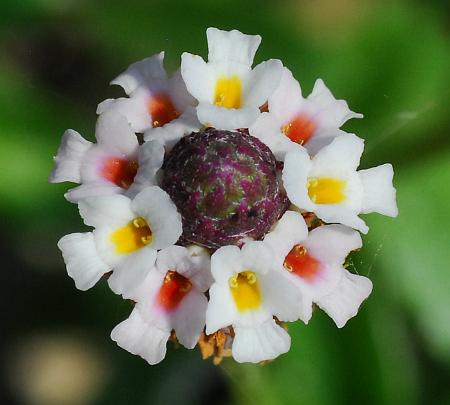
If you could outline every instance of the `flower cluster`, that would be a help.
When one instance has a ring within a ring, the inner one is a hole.
[[[362,247],[361,233],[368,233],[368,227],[360,215],[375,212],[394,217],[397,212],[392,166],[387,164],[364,170],[357,170],[364,146],[364,140],[339,129],[347,120],[363,116],[350,110],[346,102],[335,98],[322,80],[318,79],[310,96],[303,97],[299,84],[281,61],[272,59],[252,67],[254,56],[261,41],[261,36],[210,28],[206,31],[209,51],[207,61],[196,55],[182,53],[180,70],[168,77],[163,65],[163,52],[133,64],[111,83],[122,87],[127,97],[102,101],[97,108],[96,143],[91,143],[71,129],[64,133],[50,178],[51,182],[74,182],[80,184],[66,193],[67,200],[77,204],[85,224],[93,228],[91,232],[69,234],[60,239],[58,246],[77,289],[88,290],[105,276],[112,291],[136,303],[130,316],[114,328],[110,336],[121,347],[155,365],[165,357],[167,341],[172,338],[190,350],[199,344],[204,356],[231,354],[237,362],[257,362],[273,359],[289,350],[291,341],[284,323],[299,320],[308,323],[315,304],[327,313],[339,327],[344,326],[372,291],[372,283],[368,278],[349,272],[345,265],[348,254]]]

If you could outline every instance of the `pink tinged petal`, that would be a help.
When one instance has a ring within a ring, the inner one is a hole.
[[[156,141],[160,142],[169,150],[184,136],[200,129],[201,125],[197,117],[197,113],[195,107],[188,107],[181,115],[180,117],[168,123],[161,127],[150,128],[144,132],[144,141]]]
[[[164,359],[166,352],[166,344],[171,332],[170,330],[163,330],[145,322],[136,307],[131,313],[130,317],[115,327],[111,333],[111,339],[117,343],[122,348],[133,354],[138,355],[147,361],[151,365],[159,363]]]
[[[49,182],[54,183],[69,181],[77,183],[81,183],[81,167],[87,151],[91,148],[93,144],[85,139],[76,131],[69,129],[64,132],[61,143],[56,156],[54,158],[55,166],[49,177]]]
[[[314,117],[317,123],[320,128],[339,128],[348,120],[352,118],[363,118],[363,114],[356,113],[350,110],[345,100],[337,100],[332,94],[321,79],[317,79],[312,92],[307,99],[312,104],[310,108],[314,114]]]
[[[181,215],[179,214],[175,205],[171,200],[168,194],[160,188],[155,186],[151,186],[144,189],[132,200],[131,207],[136,214],[145,218],[152,232],[153,239],[149,246],[153,249],[158,250],[169,246],[175,244],[181,235],[182,231],[182,226]]]
[[[280,83],[278,87],[272,95],[268,99],[269,111],[277,117],[280,123],[280,127],[286,124],[291,120],[299,113],[304,102],[304,98],[302,96],[300,85],[289,70],[284,67]]]
[[[69,202],[77,203],[82,200],[88,198],[104,196],[119,194],[123,193],[124,189],[113,184],[105,182],[90,182],[69,190],[63,195]]]
[[[372,290],[372,283],[368,278],[350,273],[346,270],[338,287],[331,293],[317,301],[318,306],[326,312],[334,321],[339,328],[343,327],[349,319],[356,315],[361,304],[370,294]]]
[[[247,35],[235,30],[229,31],[225,31],[210,27],[206,31],[209,52],[208,55],[208,61],[214,62],[229,61],[235,62],[250,66],[252,65],[255,54],[261,42],[261,37],[258,35]]]
[[[363,186],[364,193],[362,202],[363,204],[361,212],[366,213],[377,212],[384,215],[395,217],[398,215],[398,210],[396,200],[396,190],[393,186],[393,168],[391,164],[384,164],[370,169],[358,171],[358,175],[360,176]]]
[[[238,316],[237,310],[230,292],[230,289],[227,283],[223,285],[215,282],[210,288],[209,293],[210,298],[208,304],[206,312],[206,333],[211,334],[222,328],[232,325]]]
[[[364,149],[364,140],[353,134],[349,134],[345,133],[337,137],[328,145],[321,149],[313,159],[314,170],[319,174],[322,172],[331,173],[338,171],[354,171],[358,168],[361,156]]]
[[[274,253],[271,247],[267,244],[261,241],[250,241],[243,246],[241,250],[242,264],[244,269],[248,269],[256,273],[265,274],[270,271],[273,267],[274,259]]]
[[[156,141],[152,141],[145,143],[138,148],[138,169],[133,183],[126,192],[126,195],[131,198],[138,194],[143,189],[147,186],[157,185],[158,181],[157,176],[157,172],[161,169],[164,159],[165,150],[162,144]]]
[[[206,307],[207,309],[208,301],[204,294],[193,288],[182,300],[176,310],[171,316],[171,323],[176,333],[177,338],[180,343],[187,348],[190,349],[194,348],[197,343],[201,333],[205,325]]]
[[[271,319],[263,323],[250,327],[234,327],[235,337],[232,346],[232,353],[233,357],[237,362],[242,363],[246,362],[257,363],[266,360],[271,360],[288,351],[290,347],[291,341],[289,334],[284,329],[277,325],[273,319]]]
[[[94,241],[93,234],[89,233],[75,233],[67,235],[59,240],[58,246],[62,253],[67,269],[68,274],[75,282],[77,288],[84,291],[89,289],[95,285],[105,272],[111,271],[109,266],[100,259],[97,252]]]
[[[131,209],[131,203],[130,199],[122,195],[113,195],[111,196],[94,197],[85,199],[79,202],[78,207],[85,224],[89,226],[98,227],[110,226],[111,227],[124,225],[135,217],[135,215]]]
[[[205,62],[200,56],[190,54],[185,52],[181,57],[181,71],[182,77],[186,85],[188,92],[196,99],[201,102],[210,103],[213,98],[216,80],[216,75],[212,67]]]
[[[138,88],[142,86],[151,88],[157,86],[160,90],[166,86],[167,76],[163,64],[164,56],[164,52],[159,53],[147,58],[132,64],[126,71],[110,82],[112,84],[121,86],[125,91],[129,95],[135,91]]]
[[[249,129],[249,134],[257,138],[268,146],[278,161],[284,161],[286,153],[295,148],[295,144],[291,141],[285,135],[280,132],[281,125],[275,115],[270,113],[262,113],[255,122]]]
[[[296,148],[286,154],[282,175],[283,183],[290,201],[298,208],[313,212],[315,209],[316,205],[312,203],[308,195],[307,180],[312,167],[312,163],[306,149],[298,145]]]
[[[124,116],[134,131],[138,132],[142,132],[152,127],[152,120],[147,107],[149,95],[142,94],[137,97],[128,98],[108,99],[100,103],[97,108],[97,114],[102,114],[109,111]]]
[[[274,227],[273,230],[264,237],[264,243],[267,243],[272,248],[276,255],[276,263],[281,266],[286,256],[295,245],[299,244],[307,238],[308,234],[308,229],[304,220],[300,213],[293,211],[287,211]]]
[[[250,106],[259,107],[264,104],[277,88],[280,82],[283,70],[283,66],[280,60],[272,59],[261,63],[254,68],[248,73],[244,82],[243,91],[244,106]]]
[[[332,265],[342,265],[350,252],[362,248],[362,240],[360,234],[352,229],[342,225],[326,225],[317,228],[311,231],[307,239],[303,244],[307,249],[308,253],[323,263],[326,263]]]
[[[112,274],[108,279],[108,285],[114,293],[121,295],[125,298],[130,298],[135,289],[141,284],[142,284],[153,267],[156,260],[157,252],[153,249],[146,247],[136,251],[132,254],[125,257],[120,263],[115,266]]]
[[[107,111],[98,117],[96,127],[96,138],[99,145],[104,145],[113,150],[126,156],[136,152],[138,145],[138,141],[136,136],[125,117],[113,111]]]
[[[312,314],[312,301],[304,300],[300,292],[291,281],[287,278],[283,272],[272,270],[263,277],[260,278],[261,295],[264,297],[263,301],[263,305],[268,313],[272,314],[282,321],[287,321],[292,322],[301,319],[307,324]]]

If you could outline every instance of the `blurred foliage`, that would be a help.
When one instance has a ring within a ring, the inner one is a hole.
[[[449,6],[443,2],[352,0],[259,1],[217,0],[128,1],[84,0],[5,0],[0,15],[0,159],[3,164],[0,187],[0,210],[3,218],[1,279],[5,292],[0,303],[8,328],[1,338],[4,372],[14,360],[14,345],[36,334],[82,333],[108,360],[109,375],[105,384],[100,387],[95,404],[224,403],[249,404],[450,403],[450,290],[448,237],[450,196],[449,87],[450,83]],[[394,220],[374,215],[368,217],[371,228],[362,251],[353,256],[353,270],[371,277],[376,288],[357,318],[340,331],[318,310],[309,325],[290,324],[293,345],[290,353],[265,366],[239,365],[227,360],[218,368],[201,360],[198,351],[170,350],[166,361],[154,367],[116,347],[108,335],[113,326],[128,316],[131,306],[109,292],[105,283],[85,293],[77,292],[66,274],[55,244],[60,235],[83,228],[74,207],[62,199],[67,185],[49,185],[46,180],[64,128],[73,128],[92,139],[97,102],[121,93],[106,84],[130,63],[165,49],[168,68],[175,69],[182,51],[206,55],[205,29],[209,26],[262,34],[263,42],[256,59],[279,58],[294,71],[307,95],[317,77],[322,77],[338,98],[345,98],[353,110],[364,113],[365,118],[345,126],[367,140],[362,167],[390,162],[395,166],[400,216]],[[0,399],[1,404],[39,403],[23,396],[6,380]],[[82,397],[66,403],[85,404]]]

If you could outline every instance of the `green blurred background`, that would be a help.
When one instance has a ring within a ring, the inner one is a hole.
[[[449,3],[444,1],[384,0],[245,1],[233,0],[146,0],[2,0],[0,15],[0,140],[1,284],[1,404],[61,405],[68,404],[269,404],[450,404],[450,215],[450,88]],[[353,110],[365,114],[364,120],[351,122],[345,127],[367,140],[362,168],[387,162],[394,163],[400,216],[395,220],[373,214],[367,218],[371,228],[362,251],[352,259],[353,270],[374,280],[374,291],[357,316],[341,331],[319,310],[308,325],[290,324],[293,345],[290,353],[265,366],[236,364],[225,360],[219,368],[201,359],[198,350],[170,349],[164,363],[152,367],[116,346],[108,337],[113,327],[128,316],[130,305],[108,291],[105,281],[86,293],[77,291],[65,271],[56,243],[62,235],[83,229],[75,207],[64,200],[63,193],[68,185],[49,185],[46,180],[63,131],[73,127],[92,140],[97,102],[122,93],[107,84],[133,62],[165,49],[168,69],[175,70],[182,50],[206,56],[205,29],[209,26],[260,34],[264,38],[256,61],[279,57],[295,74],[307,95],[317,77],[323,78],[337,97],[346,99]]]

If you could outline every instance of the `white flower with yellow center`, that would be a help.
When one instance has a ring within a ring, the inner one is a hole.
[[[328,223],[339,223],[349,226],[366,234],[369,228],[358,215],[374,212],[393,217],[397,216],[396,191],[392,184],[393,174],[392,164],[386,164],[365,170],[357,171],[364,145],[364,141],[353,134],[343,134],[336,138],[328,145],[323,148],[311,159],[304,147],[297,146],[286,155],[282,176],[285,189],[291,202],[300,209],[315,213],[317,217]]]
[[[61,144],[55,158],[55,166],[48,180],[53,183],[66,182],[82,183],[81,185],[68,191],[65,196],[68,201],[75,202],[88,197],[118,194],[125,194],[132,196],[147,186],[156,184],[156,172],[161,168],[164,157],[164,147],[157,142],[151,142],[140,146],[136,136],[123,116],[112,112],[103,113],[98,119],[96,126],[96,144],[87,141],[77,132],[73,130],[68,130],[64,133]]]
[[[167,194],[158,187],[147,187],[138,194],[132,200],[123,195],[117,195],[89,198],[79,202],[79,210],[85,224],[95,228],[93,232],[68,234],[59,240],[58,246],[62,252],[69,276],[74,279],[76,287],[81,290],[87,290],[97,283],[103,274],[114,271],[108,280],[111,290],[126,297],[128,293],[143,281],[156,259],[157,251],[175,244],[180,236],[182,231],[181,217]]]
[[[259,362],[265,360],[273,359],[289,350],[290,346],[290,337],[286,331],[275,322],[274,316],[283,321],[293,321],[299,318],[300,297],[293,284],[280,272],[274,270],[274,253],[268,245],[260,241],[246,243],[241,250],[236,246],[225,246],[217,250],[211,257],[211,270],[215,281],[209,291],[210,299],[206,314],[206,333],[210,334],[222,328],[232,326],[235,334],[232,346],[232,355],[237,362]]]
[[[372,290],[372,283],[368,278],[350,273],[343,266],[346,258],[351,251],[361,248],[362,244],[360,233],[342,225],[329,225],[321,226],[311,231],[308,236],[303,218],[299,213],[288,210],[271,232],[263,240],[275,251],[275,259],[277,268],[286,273],[302,294],[302,319],[306,324],[312,316],[312,304],[315,303],[331,317],[338,327],[343,327],[348,320],[356,315],[361,304],[370,294]]]
[[[192,249],[179,246],[173,246],[159,252],[155,267],[148,275],[144,283],[135,290],[131,295],[136,304],[129,318],[115,327],[111,334],[111,338],[121,347],[130,352],[140,356],[152,364],[158,363],[164,359],[166,352],[166,342],[174,330],[178,341],[188,349],[194,348],[205,325],[205,314],[208,301],[204,293],[212,283],[209,253],[204,249],[196,247]]]
[[[268,98],[268,105],[269,113],[263,113],[249,130],[250,134],[258,138],[270,148],[278,160],[284,160],[285,155],[292,147],[296,143],[304,146],[312,156],[331,141],[337,136],[346,132],[338,130],[346,121],[352,118],[363,118],[362,114],[352,112],[345,101],[336,99],[320,78],[316,81],[312,92],[307,98],[303,98],[299,84],[288,69],[284,68],[280,85],[274,93]]]
[[[156,140],[170,147],[185,135],[199,129],[200,125],[196,116],[195,108],[196,102],[187,91],[179,70],[169,79],[163,65],[164,51],[153,56],[133,64],[123,73],[110,83],[121,86],[129,97],[128,98],[108,99],[99,104],[97,110],[99,114],[109,110],[124,115],[136,132],[145,132],[144,140]]]
[[[220,129],[230,130],[248,127],[254,123],[260,113],[259,108],[265,104],[280,82],[282,71],[282,63],[278,60],[271,59],[258,65],[252,70],[253,59],[261,40],[260,35],[246,35],[236,30],[228,31],[223,31],[216,28],[208,28],[206,32],[209,52],[207,63],[199,56],[188,53],[182,53],[181,73],[186,84],[188,91],[198,100],[197,115],[202,124]]]

